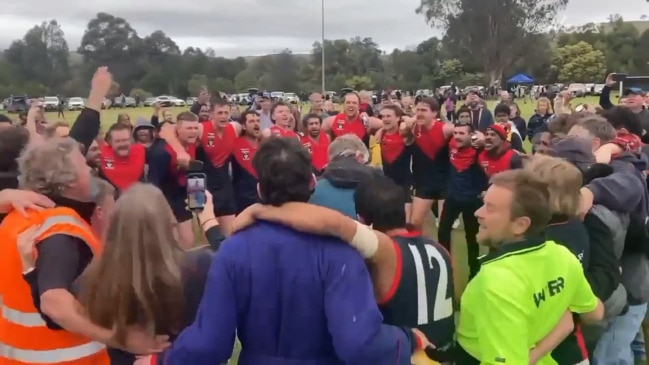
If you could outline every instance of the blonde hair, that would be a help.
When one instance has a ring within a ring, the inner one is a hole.
[[[116,190],[114,186],[108,182],[102,179],[98,179],[98,193],[95,198],[95,203],[102,204],[107,198],[112,197],[114,200]]]
[[[174,238],[171,209],[158,188],[149,184],[136,184],[127,190],[116,203],[114,212],[110,217],[106,231],[104,250],[101,256],[95,257],[81,278],[82,288],[80,299],[91,321],[106,328],[114,328],[116,332],[116,340],[123,345],[129,325],[141,325],[152,334],[157,333],[178,334],[185,325],[185,306],[181,265],[183,254]]]
[[[538,113],[538,109],[539,103],[545,103],[547,106],[547,113],[550,114],[554,114],[551,101],[546,97],[539,97],[541,98],[537,99],[536,105],[536,109]]]
[[[360,153],[363,157],[363,162],[368,162],[370,158],[370,154],[368,149],[360,138],[353,134],[347,134],[336,138],[329,146],[328,151],[329,159],[332,160],[339,156],[355,156]]]
[[[30,145],[21,155],[18,160],[19,177],[18,175],[19,186],[23,189],[31,190],[46,195],[50,194],[58,195],[65,189],[77,180],[77,171],[78,167],[73,163],[71,155],[76,151],[80,153],[79,144],[71,138],[52,138],[40,144]]]
[[[544,155],[535,155],[524,168],[524,170],[531,172],[536,178],[540,182],[547,185],[549,193],[549,202],[553,214],[572,217],[576,216],[579,209],[581,200],[580,189],[582,187],[583,179],[582,175],[578,168],[572,164],[564,160]]]

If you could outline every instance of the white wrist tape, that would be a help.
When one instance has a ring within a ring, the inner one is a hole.
[[[378,249],[378,238],[372,229],[356,221],[357,225],[357,229],[355,234],[353,238],[349,244],[360,253],[363,258],[366,259],[371,258],[375,254]]]

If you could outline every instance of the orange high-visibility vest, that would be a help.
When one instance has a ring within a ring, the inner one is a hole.
[[[110,365],[105,345],[91,340],[81,335],[64,330],[50,330],[34,305],[29,286],[22,276],[23,268],[17,246],[17,238],[18,234],[35,225],[40,226],[37,235],[36,243],[56,234],[63,234],[80,238],[89,246],[95,256],[101,254],[101,243],[87,223],[72,208],[59,207],[40,211],[28,211],[28,218],[15,211],[8,214],[0,226],[0,308],[0,365],[54,364],[59,365]]]

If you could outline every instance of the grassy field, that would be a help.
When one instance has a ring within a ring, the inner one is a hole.
[[[456,292],[456,298],[458,300],[466,285],[468,278],[468,268],[467,261],[466,240],[464,236],[464,232],[461,225],[459,229],[454,230],[452,238],[452,252],[455,270],[454,277]],[[103,110],[101,114],[102,128],[105,131],[110,125],[116,121],[118,113],[128,113],[132,121],[136,121],[138,117],[150,118],[153,108],[136,108],[134,109],[119,109]],[[533,115],[535,106],[533,102],[524,103],[523,101],[517,101],[523,117],[527,120]],[[574,100],[572,104],[585,103],[592,105],[597,105],[598,101],[597,97],[587,97]],[[435,238],[437,237],[437,228],[431,215],[427,229],[428,233]],[[71,124],[74,122],[79,112],[65,112],[65,121]],[[47,119],[50,121],[58,121],[57,114],[55,113],[47,113]],[[237,341],[237,346],[231,363],[237,364],[239,345]],[[495,102],[491,101],[488,103],[490,111],[494,109]],[[525,141],[526,149],[531,150],[529,142]],[[12,118],[17,118],[17,115],[8,115]],[[181,111],[181,108],[175,108],[174,111]],[[202,234],[196,236],[202,238]],[[0,115],[4,112],[0,110]]]

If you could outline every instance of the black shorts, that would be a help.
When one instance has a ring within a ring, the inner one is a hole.
[[[427,200],[443,200],[446,192],[446,188],[444,185],[426,184],[419,184],[413,186],[414,193],[414,197]]]
[[[401,186],[403,187],[406,199],[406,203],[412,203],[412,201],[414,193],[413,188],[411,184],[407,184],[409,185],[405,185]]]
[[[212,195],[215,216],[220,217],[234,215],[237,213],[237,209],[234,194],[231,183],[229,181],[224,183],[217,187],[208,189]]]
[[[193,219],[193,213],[188,208],[186,201],[185,202],[186,197],[184,196],[175,197],[171,198],[167,196],[167,200],[178,223],[182,223],[189,220]]]

